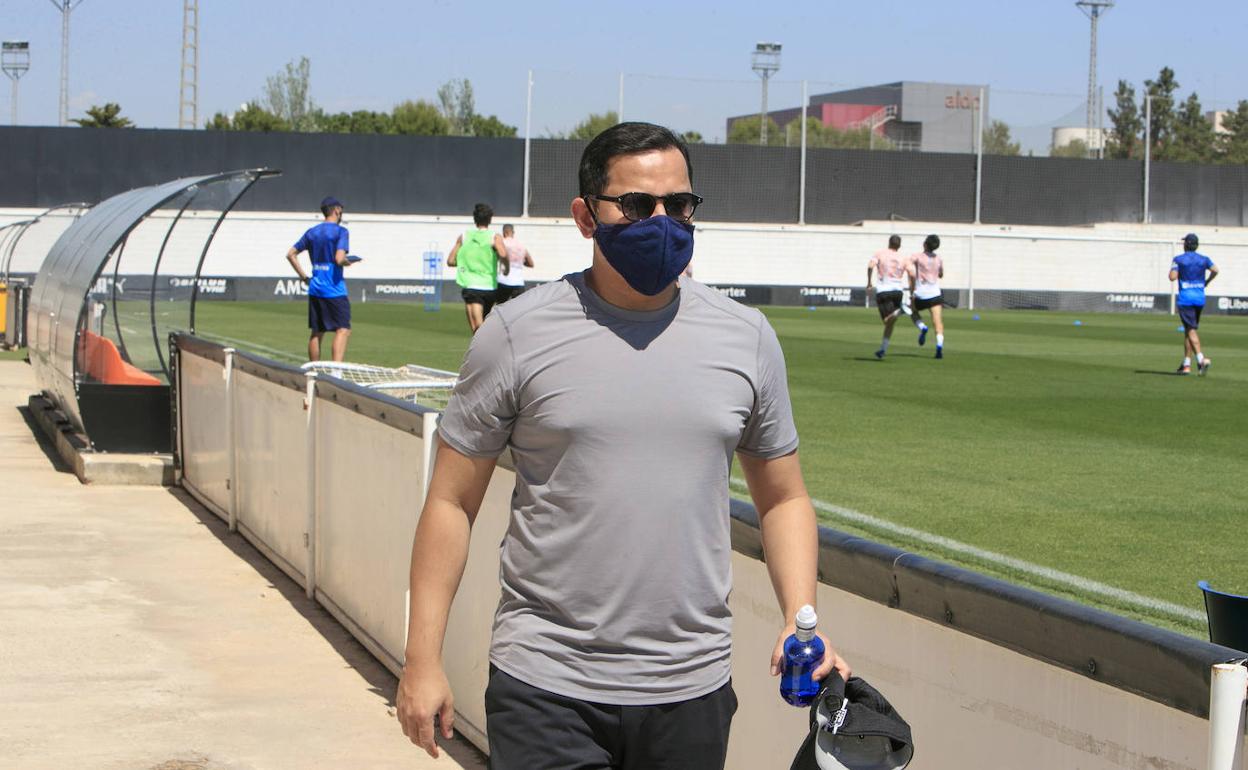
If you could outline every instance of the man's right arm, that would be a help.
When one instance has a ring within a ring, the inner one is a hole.
[[[309,282],[309,278],[298,261],[298,250],[292,246],[287,253],[286,258],[299,276],[302,281],[306,283]]]
[[[449,254],[447,260],[447,265],[451,267],[457,267],[457,253],[462,243],[462,235],[457,240]]]
[[[868,290],[872,288],[873,266],[870,263],[867,268],[867,278],[866,287]]]
[[[496,462],[495,457],[469,457],[440,442],[428,494],[414,537],[410,570],[410,614],[403,673],[396,694],[397,714],[405,735],[435,758],[439,755],[434,720],[436,716],[444,739],[453,736],[454,701],[442,664],[442,649],[449,611],[467,561],[471,527],[479,510]]]
[[[1215,279],[1219,272],[1216,265],[1210,264],[1208,268],[1208,276],[1205,282],[1206,288]]]

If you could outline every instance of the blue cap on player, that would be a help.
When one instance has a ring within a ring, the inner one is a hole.
[[[320,208],[323,213],[328,213],[329,210],[336,207],[343,207],[343,204],[335,196],[327,196],[321,201]]]
[[[1190,233],[1184,236],[1183,241],[1185,248],[1191,250],[1195,250],[1199,245],[1199,239],[1195,233]]]

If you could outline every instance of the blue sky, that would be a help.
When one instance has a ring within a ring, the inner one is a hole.
[[[848,3],[794,0],[775,6],[759,2],[671,3],[557,1],[551,2],[320,0],[200,0],[200,121],[259,96],[267,76],[304,54],[312,61],[312,96],[327,110],[387,109],[404,98],[434,99],[437,86],[452,78],[468,78],[474,86],[478,111],[524,129],[526,70],[535,69],[533,134],[565,131],[587,114],[617,107],[620,72],[625,73],[625,116],[701,131],[708,139],[723,138],[724,117],[758,109],[760,85],[748,65],[756,40],[777,40],[784,45],[782,69],[771,82],[770,108],[798,106],[803,78],[813,92],[906,79],[991,85],[993,114],[1024,131],[1058,123],[1082,123],[1088,64],[1088,21],[1070,0],[926,2],[900,0]],[[1248,33],[1248,5],[1241,0],[1193,0],[1180,4],[1150,0],[1121,0],[1100,24],[1100,79],[1109,94],[1120,77],[1139,85],[1165,65],[1175,68],[1183,94],[1196,89],[1207,108],[1225,107],[1248,95],[1248,69],[1242,62],[1243,40]],[[177,123],[182,4],[174,0],[86,0],[72,13],[69,114],[80,117],[87,106],[113,100],[140,127],[174,127]],[[0,5],[0,38],[30,40],[33,66],[20,85],[20,123],[49,125],[57,123],[61,16],[47,0],[4,0]],[[8,121],[8,92],[0,100],[0,120]]]

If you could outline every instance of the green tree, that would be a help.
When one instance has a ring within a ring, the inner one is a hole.
[[[736,119],[730,128],[727,140],[728,144],[749,144],[758,145],[760,141],[760,120],[758,116],[750,116]],[[767,145],[772,146],[784,146],[786,142],[786,136],[773,118],[767,116]]]
[[[1248,100],[1240,100],[1235,110],[1227,112],[1223,119],[1223,128],[1228,132],[1219,139],[1219,148],[1221,160],[1226,163],[1243,164],[1248,164]]]
[[[230,117],[222,112],[217,112],[209,120],[205,122],[204,128],[207,130],[231,130],[231,124]]]
[[[100,106],[93,106],[86,110],[87,118],[72,119],[72,122],[77,123],[80,127],[95,128],[125,128],[133,126],[133,122],[129,119],[120,115],[121,109],[119,104],[110,102]]]
[[[325,133],[351,133],[351,114],[346,112],[334,113],[327,113],[318,108],[313,111],[312,116],[316,132]]]
[[[317,129],[316,108],[310,97],[310,60],[306,57],[301,57],[298,62],[292,61],[287,63],[281,71],[267,78],[262,98],[259,103],[266,111],[280,118],[294,131],[313,131]]]
[[[493,115],[486,117],[474,113],[471,120],[472,131],[470,135],[481,137],[500,137],[505,138],[517,136],[517,128],[506,124]]]
[[[472,135],[473,123],[472,119],[475,114],[475,102],[471,83],[466,79],[452,79],[438,88],[437,96],[442,112],[448,123],[450,134],[458,136]]]
[[[833,126],[824,125],[818,118],[806,117],[806,140],[808,148],[872,149],[881,150],[896,150],[895,144],[886,137],[872,134],[870,128],[839,129]],[[794,120],[784,126],[785,137],[784,142],[777,142],[792,147],[801,147],[801,120]],[[756,129],[753,133],[754,143],[758,141]],[[777,143],[771,141],[771,131],[769,127],[769,144]],[[757,127],[757,117],[753,125]]]
[[[588,140],[593,138],[603,131],[619,123],[618,114],[613,110],[602,114],[592,113],[573,128],[564,138]]]
[[[447,135],[450,131],[449,122],[436,106],[424,100],[413,101],[407,100],[396,105],[392,111],[393,126],[396,133],[406,135]]]
[[[992,120],[986,129],[983,139],[983,153],[987,155],[1017,156],[1021,154],[1021,144],[1012,141],[1009,125],[999,120]]]
[[[1073,158],[1086,159],[1088,156],[1088,144],[1082,139],[1075,139],[1066,144],[1058,147],[1053,147],[1050,152],[1050,157]]]
[[[1204,115],[1197,92],[1192,92],[1183,103],[1176,114],[1174,129],[1174,138],[1168,159],[1177,161],[1203,163],[1210,162],[1214,159],[1217,147],[1217,139],[1212,124]]]
[[[1150,139],[1152,146],[1152,159],[1168,159],[1171,145],[1174,140],[1175,113],[1174,108],[1174,95],[1179,86],[1173,70],[1164,66],[1160,71],[1157,80],[1145,80],[1145,93],[1151,97]]]
[[[1141,135],[1143,130],[1143,117],[1137,104],[1134,87],[1124,80],[1119,80],[1115,95],[1116,109],[1108,110],[1112,128],[1106,146],[1106,155],[1111,158],[1126,159],[1141,157],[1143,151]]]
[[[280,132],[287,132],[291,130],[290,124],[281,117],[270,112],[255,102],[249,102],[231,117],[229,129],[239,131]]]
[[[686,144],[699,144],[704,143],[703,135],[697,131],[692,130],[683,132],[679,135],[682,141]]]

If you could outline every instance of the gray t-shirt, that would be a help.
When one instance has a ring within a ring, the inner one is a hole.
[[[581,272],[529,291],[494,310],[474,336],[438,431],[443,441],[469,456],[495,456],[510,446],[516,471],[511,520],[500,551],[501,600],[496,613],[490,660],[503,671],[534,686],[569,697],[607,704],[646,705],[687,700],[713,691],[729,680],[731,556],[728,484],[734,451],[772,459],[797,448],[782,350],[764,315],[683,277],[677,299],[658,311],[630,311],[609,305],[589,288]]]

